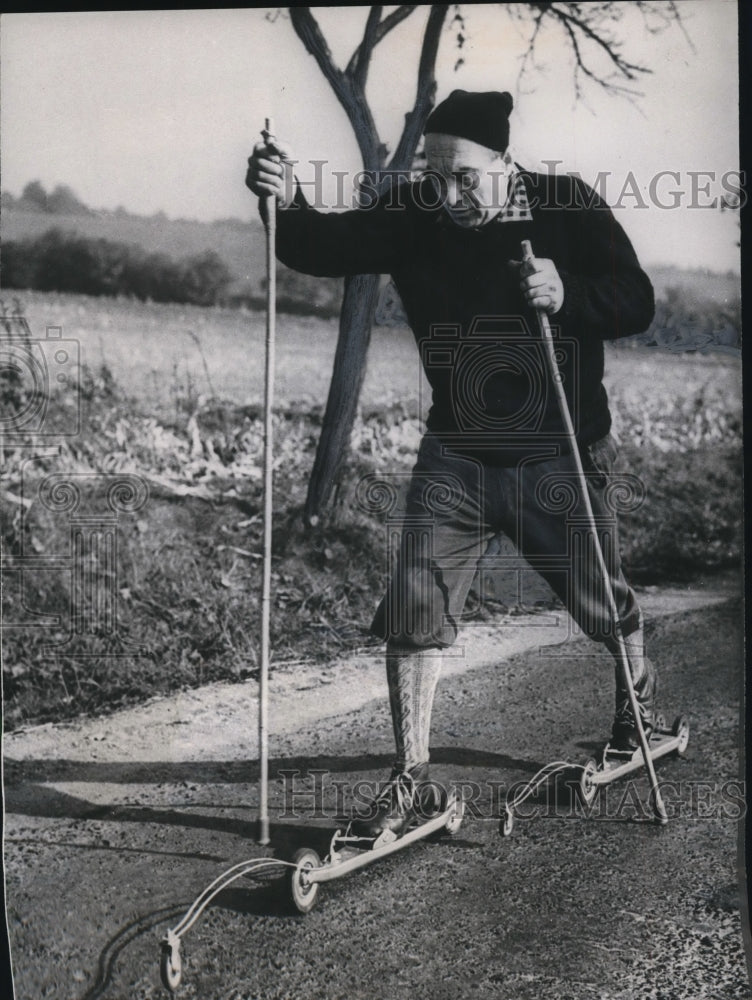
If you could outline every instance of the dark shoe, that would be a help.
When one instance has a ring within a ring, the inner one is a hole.
[[[610,744],[610,749],[626,752],[635,752],[640,746],[639,737],[635,718],[630,703],[628,693],[623,684],[619,682],[616,693],[616,705]],[[654,728],[655,712],[655,698],[657,687],[657,675],[654,667],[649,659],[643,655],[644,671],[639,679],[633,683],[641,721],[648,737]]]
[[[415,766],[407,770],[395,767],[388,781],[382,787],[367,814],[362,814],[354,819],[351,826],[351,831],[355,836],[376,839],[389,832],[396,837],[400,837],[421,814],[422,810],[421,794],[429,780],[428,776],[429,766],[427,762]]]

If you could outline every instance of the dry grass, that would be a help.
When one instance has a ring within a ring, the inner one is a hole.
[[[5,577],[4,621],[27,623],[4,631],[5,726],[109,709],[166,691],[222,679],[243,679],[257,671],[260,590],[263,318],[245,313],[29,294],[23,304],[36,337],[50,324],[79,339],[87,367],[81,381],[83,432],[29,464],[29,448],[7,450],[0,489]],[[365,641],[365,630],[386,579],[384,525],[357,506],[354,489],[364,473],[410,469],[420,435],[421,381],[412,337],[401,329],[375,331],[362,407],[336,506],[315,530],[303,530],[300,518],[336,336],[336,324],[282,316],[279,329],[276,441],[273,639],[274,660],[327,660]],[[609,346],[607,384],[622,445],[622,464],[642,476],[649,490],[645,506],[625,523],[624,550],[634,578],[654,582],[728,566],[739,559],[741,540],[740,482],[741,428],[740,364],[730,355],[673,354],[644,348]],[[115,596],[119,629],[92,628],[77,637],[71,635],[71,610],[81,606],[70,576],[71,515],[44,507],[38,492],[43,477],[62,472],[82,486],[78,514],[101,515],[113,475],[132,472],[148,483],[151,495],[143,508],[118,517],[116,563],[95,552],[85,568],[96,594]],[[20,570],[28,556],[58,558],[58,568]],[[67,414],[65,398],[55,399],[48,418],[52,427]],[[59,616],[59,625],[32,624],[34,612]],[[56,653],[44,647],[66,641]],[[135,643],[143,655],[127,655]]]

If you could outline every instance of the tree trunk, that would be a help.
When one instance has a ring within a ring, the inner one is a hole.
[[[320,439],[309,484],[304,513],[306,524],[314,523],[328,502],[348,448],[366,368],[366,359],[370,338],[372,319],[378,292],[379,279],[377,275],[365,274],[346,279],[344,295],[339,324],[339,336],[334,361],[332,377]]]
[[[378,289],[378,276],[358,275],[346,281],[334,366],[322,431],[310,480],[303,518],[310,525],[328,502],[348,447],[365,372],[371,325]],[[374,47],[383,36],[416,8],[404,4],[382,19],[383,7],[371,7],[363,40],[344,73],[335,67],[325,39],[309,7],[289,7],[293,27],[308,51],[313,55],[346,112],[358,142],[364,169],[370,172],[381,170],[385,164],[387,149],[380,141],[365,93],[367,74]],[[389,166],[393,170],[405,170],[410,166],[427,116],[433,104],[435,93],[435,63],[442,28],[449,8],[448,4],[433,4],[430,9],[421,47],[415,106],[407,115],[403,132]]]

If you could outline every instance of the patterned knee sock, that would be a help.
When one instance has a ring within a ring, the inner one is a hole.
[[[436,686],[440,675],[442,659],[440,649],[431,649],[411,652],[387,650],[387,677],[397,756],[395,766],[401,769],[408,769],[429,760],[429,742],[431,713]]]
[[[641,615],[639,628],[624,639],[631,675],[638,699],[649,701],[654,698],[657,688],[657,675],[654,666],[645,654],[644,631]],[[626,698],[626,690],[624,684],[623,675],[619,654],[614,651],[616,684],[616,699],[617,711],[621,701]]]

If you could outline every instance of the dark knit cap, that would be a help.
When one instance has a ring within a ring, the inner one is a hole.
[[[423,134],[442,133],[464,138],[499,152],[505,152],[509,143],[509,116],[513,107],[513,98],[509,92],[468,92],[460,89],[454,91],[432,111],[427,120]]]

